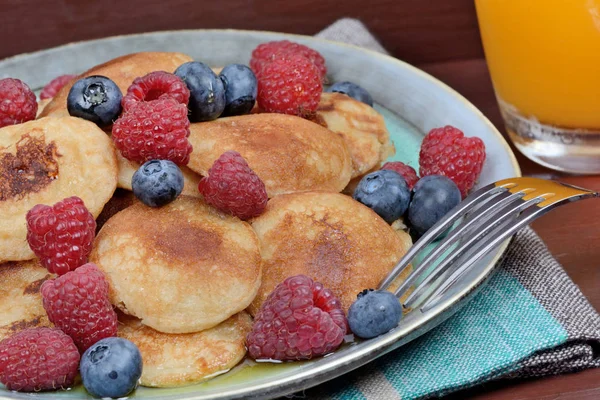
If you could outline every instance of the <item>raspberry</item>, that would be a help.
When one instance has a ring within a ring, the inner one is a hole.
[[[108,284],[102,272],[93,263],[88,263],[77,269],[55,279],[45,281],[42,285],[40,290],[43,298],[43,306],[51,322],[72,338],[79,351],[83,353],[88,348],[103,338],[117,336],[117,316],[108,298]]]
[[[52,206],[39,204],[33,207],[26,215],[27,229],[27,240],[30,247],[48,271],[61,275],[73,270],[87,262],[87,258],[91,250],[95,235],[96,223],[94,217],[88,210],[81,199],[74,196],[63,200]]]
[[[432,129],[425,137],[421,145],[419,160],[421,177],[429,175],[443,175],[448,177],[456,184],[464,198],[472,188],[480,175],[486,156],[484,142],[478,137],[464,137],[463,131],[451,126],[446,126],[441,128]]]
[[[383,165],[381,169],[392,170],[396,172],[402,176],[405,180],[407,184],[409,189],[412,189],[416,183],[419,179],[415,170],[415,169],[410,166],[398,161],[388,162]]]
[[[35,119],[38,107],[35,94],[31,90],[25,83],[18,79],[6,78],[0,80],[0,127],[17,124]]]
[[[305,57],[315,64],[319,71],[321,78],[324,79],[326,75],[327,70],[325,65],[325,61],[321,54],[314,50],[306,46],[286,40],[274,41],[262,44],[258,46],[253,50],[250,62],[250,66],[257,75],[262,71],[263,66],[270,62],[279,54],[298,54]]]
[[[348,329],[347,321],[339,301],[331,292],[320,284],[303,275],[298,275],[288,278],[277,286],[265,301],[256,317],[251,331],[247,337],[247,346],[250,356],[255,359],[292,360],[308,359],[329,353],[339,347]]]
[[[144,76],[136,78],[128,89],[127,93],[122,100],[122,108],[126,111],[137,102],[148,101],[167,98],[172,98],[178,102],[187,106],[190,96],[190,92],[186,85],[181,78],[173,74],[162,71],[155,71]]]
[[[190,133],[189,127],[190,123],[187,114],[187,106],[171,98],[164,98],[156,100],[141,102],[132,106],[114,123],[112,130],[112,136],[116,146],[124,157],[132,161],[143,163],[152,159],[170,160],[179,165],[186,165],[189,161],[192,146],[187,139]]]
[[[322,92],[322,84],[318,69],[315,65],[304,56],[296,55],[280,55],[269,63],[265,64],[258,76],[258,93],[257,98],[258,104],[264,111],[310,117],[316,112]]]
[[[78,371],[80,356],[78,351],[71,338],[60,330],[55,328],[40,327],[27,329],[5,339],[0,342],[0,382],[4,384],[8,390],[28,392],[47,390],[65,389],[72,386]]]
[[[64,86],[77,77],[76,75],[62,75],[55,78],[46,85],[42,90],[40,94],[40,99],[49,99],[54,97]]]
[[[244,220],[260,215],[265,209],[268,199],[264,183],[249,166],[246,161],[237,151],[227,151],[216,160],[208,171],[208,176],[201,178],[198,188],[207,203],[221,210],[234,215]]]

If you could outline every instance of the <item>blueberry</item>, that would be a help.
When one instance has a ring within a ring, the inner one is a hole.
[[[255,75],[249,67],[241,64],[229,64],[223,68],[219,75],[225,87],[225,108],[221,116],[226,116],[243,115],[249,113],[255,103],[257,95],[257,80]]]
[[[448,212],[460,203],[461,199],[461,195],[460,191],[453,181],[444,176],[438,175],[432,175],[421,178],[416,184],[413,189],[413,194],[408,211],[408,221],[412,229],[419,236],[423,234],[428,230],[444,216]]]
[[[151,160],[144,163],[134,174],[132,178],[132,189],[135,196],[146,205],[153,207],[159,207],[169,203],[176,199],[182,192],[184,184],[183,174],[177,165],[171,161],[167,160]]]
[[[122,94],[118,86],[110,79],[106,77],[97,75],[79,79],[72,87],[69,92],[67,99],[67,108],[70,115],[88,120],[95,123],[102,128],[111,125],[118,117],[122,110],[121,106]]]
[[[357,300],[351,305],[348,311],[348,321],[351,331],[357,336],[366,339],[372,338],[384,334],[397,326],[402,316],[402,307],[397,297],[392,292],[384,291],[365,290],[359,294]]]
[[[140,351],[135,344],[128,340],[116,337],[109,337],[99,341],[85,351],[81,358],[80,365],[80,372],[84,387],[92,396],[100,398],[118,398],[126,396],[135,389],[142,374],[142,359]]]
[[[353,195],[354,199],[373,209],[377,214],[390,224],[401,217],[406,211],[408,207],[410,199],[410,192],[404,178],[396,172],[391,170],[379,170],[363,177],[359,183]]]
[[[351,82],[345,81],[336,83],[327,89],[327,92],[336,92],[345,94],[372,107],[373,105],[373,100],[371,96],[365,89],[358,85]]]
[[[187,62],[178,67],[175,71],[175,75],[179,76],[186,84],[190,92],[190,97],[188,107],[190,111],[189,119],[193,122],[197,122],[213,120],[219,117],[222,113],[225,107],[225,89],[222,81],[208,66],[200,62]]]

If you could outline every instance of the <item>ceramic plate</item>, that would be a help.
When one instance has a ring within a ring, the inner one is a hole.
[[[258,44],[273,40],[289,39],[305,44],[317,50],[325,57],[331,82],[347,80],[358,83],[369,91],[377,104],[376,108],[383,114],[397,150],[391,160],[400,160],[418,169],[418,151],[423,134],[433,128],[449,124],[460,128],[469,136],[478,136],[486,143],[487,159],[479,181],[480,186],[502,179],[521,175],[519,167],[507,143],[490,122],[472,105],[452,89],[423,72],[394,58],[352,46],[309,37],[266,32],[219,30],[192,30],[153,33],[109,38],[72,44],[39,52],[17,56],[0,62],[0,77],[18,77],[37,90],[59,74],[81,72],[93,66],[118,56],[138,51],[176,51],[185,53],[212,66],[223,66],[229,63],[248,63],[251,52]],[[156,389],[140,388],[130,397],[138,399],[185,399],[270,398],[288,394],[314,386],[352,370],[412,340],[440,323],[467,302],[490,275],[506,247],[506,242],[502,247],[484,259],[436,307],[425,312],[415,311],[406,316],[399,327],[384,335],[372,340],[348,344],[329,356],[308,362],[277,364],[258,364],[246,361],[234,369],[203,384],[171,389]],[[81,387],[68,391],[31,395],[5,391],[0,385],[0,399],[29,399],[33,398],[80,399],[90,398]]]

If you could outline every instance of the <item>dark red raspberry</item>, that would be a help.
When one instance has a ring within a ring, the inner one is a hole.
[[[261,72],[263,66],[271,61],[279,54],[299,54],[309,59],[319,70],[321,78],[324,79],[327,71],[324,59],[320,53],[304,45],[285,40],[281,41],[274,41],[262,44],[258,46],[253,50],[250,62],[250,66],[257,75]]]
[[[40,290],[43,298],[43,305],[51,322],[72,338],[79,351],[83,353],[88,348],[101,339],[117,335],[117,316],[108,298],[108,291],[109,287],[104,275],[94,263],[88,263],[75,270],[55,279],[45,281],[42,285]]]
[[[318,70],[312,62],[300,55],[283,55],[264,65],[258,79],[258,92],[257,99],[259,107],[268,112],[288,114],[304,117],[310,117],[316,112],[322,92],[322,84]]]
[[[87,258],[91,250],[95,235],[96,223],[94,218],[80,198],[74,196],[63,200],[52,206],[39,204],[33,207],[26,215],[27,227],[27,240],[30,247],[41,262],[51,273],[62,275],[79,267],[87,262]]]
[[[419,179],[415,170],[415,169],[410,166],[398,161],[388,162],[383,165],[381,169],[393,170],[403,176],[409,188],[411,190]]]
[[[78,76],[74,75],[62,75],[55,78],[46,85],[42,90],[40,94],[40,99],[46,99],[53,98],[58,92],[60,90],[67,84],[73,80]]]
[[[246,161],[237,151],[227,151],[216,160],[208,171],[208,176],[201,178],[198,188],[207,203],[221,210],[246,220],[260,215],[266,207],[268,197],[264,183],[249,166]]]
[[[477,137],[464,137],[463,131],[451,126],[432,129],[425,137],[421,145],[419,160],[421,177],[429,175],[443,175],[448,177],[456,184],[464,198],[475,184],[481,172],[486,157],[485,146],[482,140]]]
[[[21,123],[35,119],[38,107],[35,94],[31,90],[25,83],[18,79],[6,78],[0,80],[0,127],[12,125]]]
[[[303,275],[299,275],[288,278],[277,286],[265,301],[256,317],[251,331],[247,337],[247,346],[250,356],[255,359],[292,360],[309,359],[332,352],[341,344],[348,329],[347,321],[341,306],[341,302],[327,289],[320,284]]]
[[[182,104],[188,105],[190,96],[190,92],[186,85],[181,78],[171,73],[160,71],[156,71],[135,79],[122,100],[122,106],[124,111],[128,110],[133,104],[144,101],[150,101],[158,99],[171,98]]]
[[[189,161],[192,147],[187,138],[190,133],[189,127],[190,123],[187,115],[188,107],[171,98],[163,98],[157,100],[138,102],[121,115],[113,125],[112,132],[112,137],[116,146],[125,158],[141,163],[154,159],[170,160],[179,165],[186,165]]]
[[[26,329],[5,339],[0,342],[0,381],[9,390],[28,392],[63,389],[73,386],[78,370],[80,355],[72,339],[59,329],[42,327]]]

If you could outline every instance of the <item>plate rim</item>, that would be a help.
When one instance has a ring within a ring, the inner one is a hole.
[[[178,29],[109,36],[95,39],[76,41],[41,50],[18,54],[0,60],[0,70],[5,63],[19,62],[20,59],[82,44],[100,43],[114,39],[144,37],[163,34],[194,33],[200,34],[213,33],[231,33],[253,35],[257,34],[277,36],[284,38],[298,38],[304,41],[315,41],[364,53],[370,58],[376,58],[384,62],[394,64],[434,84],[451,95],[487,126],[504,149],[517,176],[521,176],[521,170],[515,155],[504,136],[496,128],[483,113],[462,95],[450,86],[424,71],[404,61],[382,53],[355,45],[312,36],[262,30],[218,29]],[[415,329],[397,329],[373,341],[361,351],[360,363],[356,363],[356,358],[351,351],[335,363],[323,362],[317,365],[317,372],[312,368],[297,374],[239,389],[222,392],[217,398],[245,398],[249,396],[256,398],[269,398],[296,392],[320,384],[364,365],[404,344],[399,342],[408,335],[397,335],[401,331],[408,330],[413,333]],[[429,311],[433,315],[424,322],[430,322],[442,316],[448,309],[469,298],[472,291],[481,288],[506,252],[510,239],[508,239],[499,248],[486,267],[477,277],[471,285],[445,300]],[[168,395],[163,398],[198,400],[215,398],[213,394],[188,393],[177,395]],[[9,400],[22,397],[13,395],[8,397],[0,392],[0,399]],[[336,373],[336,366],[346,367],[342,373]],[[294,385],[300,379],[304,379],[301,386]],[[33,398],[29,395],[22,394],[27,398]],[[420,324],[416,327],[422,327],[427,324]],[[314,375],[321,378],[314,380]]]

